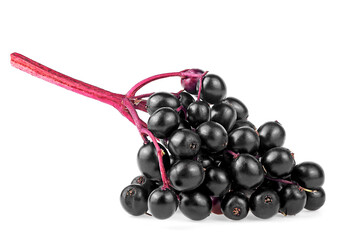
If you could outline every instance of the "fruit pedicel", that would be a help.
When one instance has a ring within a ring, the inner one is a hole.
[[[283,146],[286,134],[281,124],[276,121],[266,122],[257,129],[254,124],[247,120],[249,115],[247,107],[238,98],[226,97],[227,88],[223,80],[217,75],[197,69],[189,69],[177,72],[155,75],[139,82],[125,94],[116,94],[61,74],[18,53],[12,53],[10,62],[14,67],[54,84],[88,97],[95,99],[113,106],[138,129],[143,142],[137,154],[137,163],[142,175],[135,177],[130,184],[121,192],[120,201],[123,208],[130,214],[136,216],[147,214],[159,219],[167,219],[175,213],[178,207],[185,216],[193,220],[203,220],[211,214],[224,214],[228,219],[239,220],[245,218],[250,210],[258,218],[267,219],[278,213],[285,215],[295,215],[305,208],[309,210],[318,210],[325,203],[325,192],[322,186],[324,182],[324,170],[315,162],[304,162],[296,165],[293,152]],[[160,92],[136,95],[137,91],[153,81],[169,77],[180,77],[183,89],[176,93]],[[139,118],[137,111],[149,112],[150,116],[147,123]]]

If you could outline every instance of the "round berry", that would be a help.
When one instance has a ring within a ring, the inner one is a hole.
[[[284,128],[282,127],[280,123],[276,122],[268,122],[260,126],[258,130],[260,138],[260,147],[261,151],[266,151],[272,148],[277,147],[281,147],[284,143],[286,135]]]
[[[147,212],[148,209],[147,204],[147,199],[148,195],[146,190],[141,186],[137,185],[130,185],[123,189],[120,196],[120,201],[123,208],[130,214],[135,216],[139,216]]]
[[[249,207],[248,199],[243,193],[234,191],[232,192],[227,193],[221,201],[221,209],[225,216],[230,219],[235,220],[240,220],[244,218],[248,215]]]
[[[206,122],[201,124],[196,130],[197,134],[200,136],[202,143],[202,147],[207,148],[209,151],[214,152],[218,152],[226,148],[228,143],[228,135],[226,131],[223,126],[218,123],[210,121],[211,122]]]
[[[209,104],[204,101],[197,101],[190,104],[187,109],[187,119],[191,126],[195,128],[199,126],[201,124],[205,122],[209,121],[210,117],[210,109]]]
[[[170,217],[174,214],[177,209],[178,205],[178,200],[176,195],[173,191],[169,189],[165,189],[157,188],[149,195],[148,199],[148,203],[149,209],[153,217],[160,219],[166,219]]]
[[[182,77],[181,80],[181,84],[184,89],[188,92],[192,94],[197,94],[197,90],[196,87],[199,80],[199,77]],[[185,72],[194,74],[198,74],[202,75],[204,73],[202,70],[198,69],[188,69],[190,70],[186,70]]]
[[[218,76],[214,74],[207,74],[202,81],[201,96],[201,98],[211,104],[214,104],[219,102],[224,99],[225,99],[227,90],[224,81]],[[199,81],[197,84],[197,92],[199,89]]]
[[[296,165],[293,169],[291,176],[292,180],[296,181],[298,183],[303,187],[311,189],[315,189],[320,188],[323,184],[325,179],[324,172],[320,165],[316,163],[312,162],[303,162],[303,163]]]
[[[318,188],[318,189],[312,192],[306,192],[307,198],[305,209],[310,210],[317,210],[322,207],[325,202],[326,198],[325,192],[323,188]]]
[[[176,131],[170,136],[170,137],[168,141],[168,148],[171,154],[178,158],[190,158],[195,156],[199,152],[201,144],[201,141],[199,135],[191,130],[185,129],[180,129]]]
[[[282,147],[275,147],[266,152],[262,158],[261,157],[261,162],[264,167],[269,175],[276,178],[283,178],[289,175],[290,175],[291,172],[295,165],[295,161],[293,155],[290,150]]]
[[[202,220],[206,218],[210,215],[212,207],[212,202],[211,198],[207,195],[203,193],[199,192],[186,192],[180,194],[180,203],[179,207],[181,212],[187,217],[193,220]]]
[[[233,107],[233,106],[227,103],[221,103],[214,104],[212,108],[211,109],[211,121],[217,122],[218,123],[222,125],[228,133],[230,131],[236,122],[237,116],[236,110]]]
[[[168,107],[162,107],[154,112],[150,117],[147,124],[148,129],[153,133],[155,137],[160,138],[165,138],[169,137],[172,133],[172,132],[178,128],[180,121],[180,119],[178,113],[174,110]]]
[[[237,118],[238,120],[243,119],[247,119],[249,115],[248,112],[248,110],[244,103],[239,100],[239,99],[233,97],[229,97],[222,101],[231,104],[233,106],[237,113]]]
[[[242,127],[232,131],[229,135],[229,139],[228,148],[233,151],[237,153],[246,153],[255,154],[258,150],[260,145],[260,141],[258,133],[256,131],[249,127]]]
[[[249,205],[252,212],[255,216],[259,218],[266,219],[272,217],[276,214],[277,214],[280,208],[280,200],[278,195],[274,190],[261,188],[257,190],[252,194],[250,199],[249,201]]]

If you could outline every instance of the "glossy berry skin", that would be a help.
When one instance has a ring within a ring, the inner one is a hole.
[[[147,202],[148,195],[147,192],[142,186],[138,185],[130,185],[123,189],[120,196],[120,201],[123,208],[130,214],[135,216],[139,216],[147,212],[148,209]]]
[[[200,138],[198,134],[191,130],[185,129],[180,129],[176,131],[170,136],[170,137],[168,141],[168,148],[171,154],[178,158],[191,158],[195,156],[199,151],[201,146],[201,142]]]
[[[205,178],[204,182],[201,187],[203,187],[205,192],[212,196],[218,197],[226,188],[230,185],[231,181],[226,171],[226,170],[216,167],[212,166],[208,168],[207,168],[205,172]]]
[[[276,178],[283,178],[289,175],[293,169],[295,165],[295,161],[293,156],[290,150],[286,148],[280,147],[275,147],[266,152],[261,159],[261,162],[264,167],[269,175]]]
[[[303,187],[310,189],[315,189],[320,188],[323,184],[325,179],[324,172],[320,165],[316,163],[312,162],[303,162],[303,163],[296,165],[293,169],[291,176],[292,180],[296,181],[298,183]]]
[[[161,181],[160,169],[159,171],[159,165],[156,148],[152,142],[148,143],[143,145],[139,150],[137,156],[137,160],[138,166],[143,175],[153,180]],[[163,162],[166,170],[170,168],[170,160],[169,155],[165,147],[163,147],[160,143],[159,145],[164,154],[163,157]]]
[[[191,126],[195,128],[199,126],[201,124],[205,122],[209,121],[210,117],[210,108],[208,103],[204,101],[196,101],[189,105],[187,109],[187,119]]]
[[[172,132],[178,128],[180,121],[180,119],[178,113],[174,110],[168,107],[164,107],[155,111],[150,117],[147,124],[148,129],[152,132],[155,137],[160,138],[165,138],[169,137],[172,133]]]
[[[157,188],[149,195],[148,200],[148,206],[151,213],[153,217],[160,219],[166,219],[170,217],[174,214],[177,209],[178,205],[178,200],[176,195],[172,190],[168,189],[162,190],[164,189],[158,188]]]
[[[244,103],[239,100],[239,99],[233,97],[229,97],[222,101],[231,104],[233,106],[237,113],[237,118],[238,120],[242,119],[246,120],[247,119],[249,115],[248,110]]]
[[[197,77],[191,77],[193,78],[187,77],[182,77],[181,80],[181,84],[184,89],[188,92],[192,94],[197,94],[198,91],[197,91],[196,87],[199,80],[199,78]],[[199,74],[201,74],[201,76],[204,72],[202,70],[198,69],[190,69],[185,71],[188,73]]]
[[[258,151],[260,144],[260,140],[257,132],[251,128],[249,127],[242,127],[232,131],[229,135],[229,139],[228,148],[229,149],[237,153],[247,153],[254,154]]]
[[[179,95],[179,101],[182,106],[186,109],[187,109],[189,105],[195,101],[194,99],[189,93],[185,92],[181,92]]]
[[[166,92],[157,92],[153,94],[147,99],[146,107],[147,111],[149,114],[153,114],[154,112],[160,108],[165,107],[169,107],[173,109],[177,109],[180,105],[180,103],[177,97],[170,93]]]
[[[228,135],[226,131],[223,126],[218,123],[210,121],[211,122],[206,122],[201,124],[196,130],[196,131],[200,138],[202,142],[202,147],[206,148],[210,151],[213,152],[217,152],[221,151],[227,147],[228,141]]]
[[[239,119],[241,120],[237,120],[231,130],[232,131],[238,128],[243,127],[249,127],[256,131],[257,130],[255,126],[252,122],[249,121],[244,119]]]
[[[313,210],[317,210],[323,206],[325,202],[326,198],[325,192],[323,188],[319,188],[314,192],[306,192],[307,198],[305,209],[315,211]]]
[[[240,220],[244,218],[248,215],[249,208],[249,204],[248,199],[244,194],[240,192],[233,191],[228,193],[227,193],[221,201],[221,209],[225,216],[230,219],[235,220]]]
[[[201,163],[198,162],[193,160],[180,160],[173,165],[169,171],[169,179],[173,188],[178,191],[188,191],[193,190],[197,188],[201,185],[204,180],[205,176],[205,173]]]
[[[240,154],[231,164],[231,171],[233,178],[234,183],[239,186],[246,189],[253,189],[259,186],[264,180],[264,172],[261,163],[257,162],[259,161],[251,155],[249,154]]]
[[[214,104],[211,109],[211,114],[210,112],[211,117],[211,121],[217,122],[223,126],[227,132],[230,132],[235,123],[237,118],[237,114],[235,108],[234,110],[233,106],[227,103],[221,103],[223,102],[215,104]]]
[[[277,214],[280,208],[280,200],[278,195],[275,191],[270,189],[261,188],[257,190],[251,195],[249,202],[249,205],[252,212],[256,217],[264,219],[270,218]]]
[[[211,198],[207,195],[203,193],[199,192],[185,192],[180,194],[179,199],[180,197],[180,203],[179,208],[180,210],[184,215],[192,220],[202,220],[206,218],[210,215],[212,207],[212,202]]]
[[[279,195],[280,199],[280,212],[281,212],[287,215],[295,215],[301,211],[304,207],[306,203],[306,199],[307,197],[305,191],[295,185],[287,185],[280,191]]]
[[[153,181],[145,176],[143,175],[141,175],[134,178],[131,183],[133,185],[138,185],[142,187],[146,190],[147,194],[147,197],[156,187],[157,189],[157,185],[155,181]]]
[[[277,147],[281,147],[284,143],[286,135],[284,128],[282,127],[280,123],[276,122],[266,122],[266,123],[259,127],[258,131],[260,138],[260,147],[261,151],[266,151],[272,148]]]
[[[214,104],[219,102],[225,99],[227,90],[224,81],[218,76],[214,74],[207,74],[202,81],[201,96],[201,98],[211,104]],[[199,89],[199,81],[197,84],[197,92]]]

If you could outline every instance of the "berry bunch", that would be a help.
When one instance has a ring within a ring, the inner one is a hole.
[[[212,213],[223,214],[228,218],[238,220],[245,218],[250,210],[258,218],[267,219],[279,212],[285,215],[295,215],[303,209],[317,210],[325,203],[325,193],[322,187],[324,180],[324,173],[322,168],[314,162],[304,162],[296,165],[293,152],[283,146],[286,134],[281,124],[277,121],[266,122],[257,129],[248,119],[248,109],[238,98],[226,97],[227,89],[225,83],[219,76],[196,69],[191,69],[178,72],[156,75],[139,82],[125,95],[112,93],[69,77],[16,53],[12,53],[11,60],[12,65],[33,75],[73,91],[109,104],[113,106],[136,126],[144,142],[137,154],[137,163],[142,175],[133,179],[130,185],[123,189],[120,196],[121,205],[129,213],[136,216],[149,213],[160,220],[171,217],[179,207],[184,215],[193,220],[203,220]],[[183,90],[176,93],[158,92],[136,96],[137,91],[150,82],[160,79],[175,76],[180,77]],[[147,124],[140,119],[136,110],[146,111],[150,114]]]

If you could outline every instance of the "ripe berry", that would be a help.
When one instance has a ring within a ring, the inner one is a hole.
[[[205,172],[205,179],[202,185],[203,189],[211,196],[213,196],[217,197],[230,185],[231,181],[226,171],[222,169],[217,167],[212,166],[208,168],[207,168]]]
[[[214,104],[219,102],[225,98],[227,90],[224,81],[218,76],[214,74],[207,74],[202,81],[201,96],[201,98],[211,104]],[[200,83],[198,82],[196,87],[197,91],[198,91]]]
[[[260,140],[260,147],[261,151],[266,151],[272,148],[276,147],[280,147],[284,144],[286,134],[284,129],[279,122],[266,122],[266,123],[259,127],[258,132],[259,132]]]
[[[204,180],[205,176],[205,173],[201,163],[191,160],[181,160],[177,162],[170,168],[169,173],[169,179],[174,189],[178,191],[188,191],[193,190],[197,188],[201,185]]]
[[[233,178],[234,183],[241,187],[245,188],[246,189],[252,189],[257,187],[263,182],[264,178],[264,172],[261,163],[257,162],[259,161],[251,155],[249,154],[240,154],[231,164],[231,171]]]
[[[156,149],[153,143],[149,141],[149,143],[143,145],[139,150],[137,156],[137,160],[138,166],[143,175],[153,180],[161,180],[161,176],[160,174],[158,158]],[[165,147],[163,147],[160,143],[159,145],[163,153],[163,162],[166,170],[170,168],[170,162],[169,155]]]
[[[319,188],[315,191],[311,192],[306,192],[307,198],[305,208],[309,210],[317,210],[322,207],[325,202],[326,197],[325,192],[323,188]]]
[[[231,104],[233,106],[237,113],[237,118],[238,120],[243,119],[247,119],[249,115],[248,112],[248,110],[244,103],[243,103],[238,99],[233,97],[229,97],[222,101]]]
[[[120,199],[121,204],[126,211],[130,214],[136,216],[142,215],[142,214],[146,213],[148,209],[147,204],[147,199],[148,195],[147,192],[142,186],[138,185],[129,185],[121,192]]]
[[[186,109],[187,109],[189,105],[195,101],[194,99],[189,93],[185,92],[181,92],[179,95],[179,101],[182,106]]]
[[[278,178],[282,178],[288,176],[291,172],[295,165],[295,161],[293,156],[291,152],[287,149],[282,147],[275,147],[266,152],[262,158],[261,157],[261,162],[270,176]]]
[[[202,123],[209,121],[210,117],[210,108],[207,102],[203,101],[196,101],[194,102],[188,106],[187,111],[187,119],[191,126],[195,128],[199,126]]]
[[[206,148],[212,152],[218,152],[226,148],[228,143],[228,135],[226,131],[223,126],[218,123],[210,121],[211,122],[206,122],[200,125],[196,130],[196,131],[200,137],[202,142],[202,147]]]
[[[141,175],[134,178],[131,183],[133,185],[139,185],[145,189],[148,196],[156,187],[157,189],[157,185],[155,181],[153,181],[145,176]]]
[[[153,133],[155,137],[160,138],[165,138],[169,137],[172,133],[172,132],[178,128],[180,121],[180,119],[178,113],[174,110],[168,107],[162,107],[154,112],[150,117],[147,124],[148,129]]]
[[[248,199],[243,193],[239,192],[233,192],[235,191],[227,193],[221,201],[221,209],[225,216],[230,219],[235,220],[240,220],[246,217],[248,213],[249,209],[249,206]]]
[[[239,153],[248,153],[253,154],[257,152],[259,148],[260,144],[260,140],[257,132],[251,128],[249,127],[242,127],[232,131],[229,135],[229,139],[228,148],[233,151]]]
[[[202,220],[206,218],[210,215],[212,207],[212,202],[211,198],[207,195],[203,193],[199,192],[185,192],[180,194],[180,203],[179,207],[181,212],[187,217],[193,220]]]
[[[304,207],[306,203],[306,195],[305,191],[301,188],[295,185],[287,185],[280,191],[279,195],[280,199],[280,212],[287,215],[295,215],[301,211]]]
[[[280,208],[280,200],[278,195],[274,190],[262,188],[257,190],[251,195],[251,197],[249,201],[249,205],[252,212],[255,216],[259,218],[266,219],[271,217],[278,213],[278,212]]]
[[[212,108],[211,109],[211,121],[217,122],[218,123],[222,125],[228,133],[231,130],[235,123],[237,118],[237,114],[235,108],[234,110],[233,106],[227,103],[221,103],[223,102],[215,104],[214,104]]]
[[[173,109],[177,109],[180,105],[180,103],[177,97],[170,93],[164,92],[157,92],[150,96],[147,100],[146,107],[147,111],[149,114],[153,114],[157,109],[164,107],[169,107]]]
[[[196,87],[199,80],[199,78],[197,77],[182,77],[181,80],[181,84],[184,89],[188,92],[192,94],[197,94],[197,90]],[[185,72],[189,73],[198,74],[203,74],[204,72],[202,70],[198,69],[190,69]]]
[[[168,141],[168,148],[172,155],[173,154],[175,157],[180,158],[190,158],[195,156],[199,152],[201,144],[201,141],[199,135],[191,130],[185,129],[180,129],[176,131],[170,136],[170,137]]]
[[[315,189],[319,188],[323,185],[324,181],[324,172],[320,165],[316,163],[312,162],[303,162],[303,163],[296,165],[293,169],[291,176],[292,180],[296,181],[298,183],[303,187],[311,189]]]
[[[149,195],[148,202],[149,209],[152,215],[153,216],[159,219],[166,219],[170,217],[174,214],[177,209],[178,205],[178,200],[176,195],[172,190],[168,189],[162,190],[161,188],[157,188]]]

